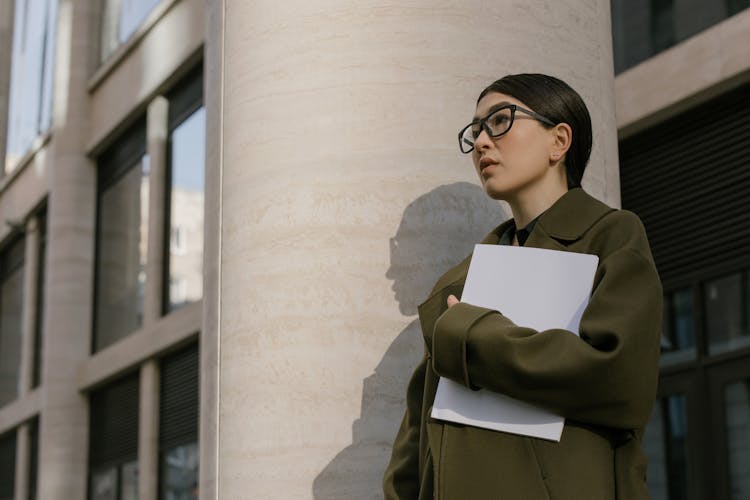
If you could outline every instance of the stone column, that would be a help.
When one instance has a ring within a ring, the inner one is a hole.
[[[5,157],[8,128],[9,96],[11,72],[12,47],[14,12],[14,1],[2,1],[0,4],[0,178],[5,174]]]
[[[33,383],[35,340],[37,312],[38,277],[39,269],[38,265],[39,241],[38,219],[34,216],[26,224],[24,242],[24,273],[23,282],[22,335],[21,355],[19,383],[19,396],[23,397],[31,390]]]
[[[595,195],[614,205],[619,201],[609,4],[597,1],[561,2],[506,0],[491,2],[413,1],[384,5],[376,1],[285,2],[225,0],[208,4],[207,51],[208,148],[206,277],[203,367],[202,498],[379,498],[383,473],[403,410],[406,380],[421,354],[422,340],[414,313],[439,274],[471,252],[474,243],[510,214],[484,198],[469,159],[458,152],[456,133],[472,117],[477,94],[489,83],[509,72],[545,72],[565,79],[584,96],[593,117],[595,148],[584,185]]]
[[[78,368],[91,352],[92,312],[96,199],[97,194],[95,166],[85,153],[89,130],[89,100],[87,88],[91,47],[97,32],[92,24],[92,2],[85,0],[59,0],[52,137],[47,158],[50,180],[47,259],[45,283],[45,331],[50,332],[43,344],[43,388],[44,408],[40,423],[38,498],[86,498],[88,446],[88,407],[86,398],[78,389]]]
[[[16,451],[14,500],[28,500],[30,469],[29,471],[30,443],[30,431],[28,422],[18,426],[16,437]]]
[[[147,112],[147,152],[150,160],[149,187],[149,203],[148,256],[146,266],[146,287],[144,293],[144,326],[148,326],[161,318],[162,308],[164,255],[165,185],[167,168],[168,100],[159,95],[149,105]],[[139,500],[155,500],[158,496],[159,390],[159,362],[151,358],[142,364],[140,373],[139,438],[138,456],[139,462]]]

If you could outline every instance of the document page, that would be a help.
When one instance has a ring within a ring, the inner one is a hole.
[[[570,252],[513,246],[476,244],[460,301],[497,310],[518,325],[532,328],[539,331],[554,328],[561,328],[577,335],[581,317],[588,303],[598,262],[598,256]],[[498,393],[485,390],[473,391],[441,376],[431,414],[433,418],[501,431],[559,441],[564,423],[563,418],[548,411]]]

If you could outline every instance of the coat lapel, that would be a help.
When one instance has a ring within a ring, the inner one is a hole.
[[[524,246],[565,251],[570,244],[580,239],[582,235],[602,217],[614,209],[589,195],[581,188],[572,188],[562,196],[546,211],[539,217]],[[470,255],[443,275],[438,281],[429,296],[418,308],[423,333],[424,331],[431,332],[435,320],[447,306],[447,297],[452,294],[460,298],[463,288],[471,259]],[[509,219],[495,228],[482,240],[482,244],[497,244],[502,234],[514,221]]]

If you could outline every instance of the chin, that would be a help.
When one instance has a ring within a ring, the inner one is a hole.
[[[496,200],[506,200],[512,194],[513,190],[509,189],[505,186],[499,186],[490,179],[489,182],[485,182],[483,185],[484,190],[489,197]]]

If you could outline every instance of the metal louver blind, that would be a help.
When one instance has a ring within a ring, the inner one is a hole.
[[[16,444],[16,430],[15,429],[0,437],[0,500],[12,500],[14,497],[15,481],[15,466]]]
[[[90,402],[90,462],[92,466],[98,466],[105,465],[110,462],[118,462],[137,457],[139,400],[139,376],[137,372],[91,393]]]
[[[619,144],[622,206],[637,213],[644,223],[665,290],[750,265],[750,85],[744,85],[624,140]]]
[[[199,353],[197,344],[194,344],[162,359],[161,367],[160,416],[160,449],[166,450],[175,446],[197,441],[198,437],[199,411]]]

